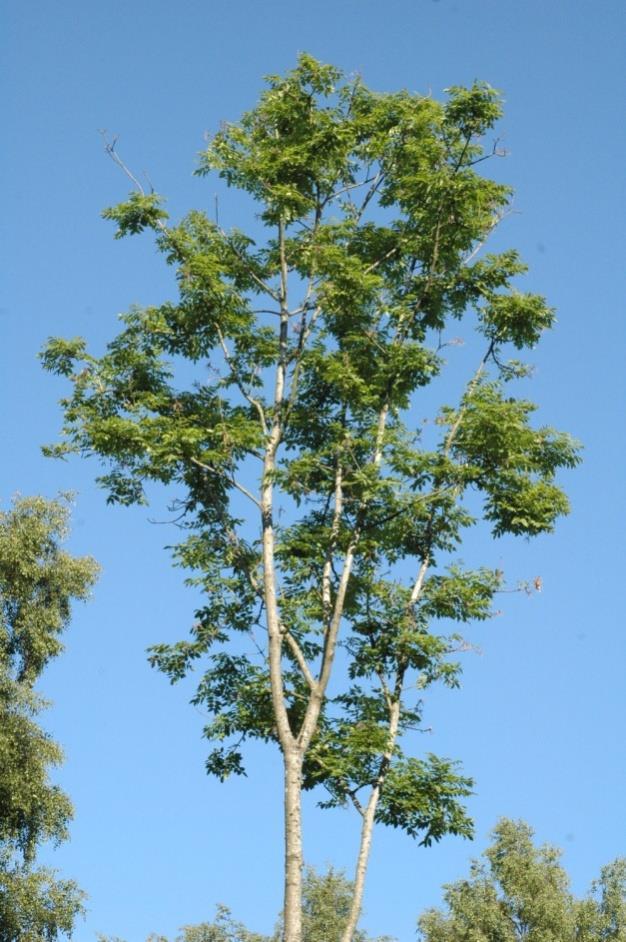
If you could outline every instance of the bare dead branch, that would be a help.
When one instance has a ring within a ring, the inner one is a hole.
[[[138,179],[131,171],[119,155],[116,149],[117,142],[119,138],[116,134],[109,140],[107,137],[107,133],[106,129],[100,129],[99,132],[102,137],[105,151],[113,161],[131,181],[141,195],[146,195],[144,188]]]

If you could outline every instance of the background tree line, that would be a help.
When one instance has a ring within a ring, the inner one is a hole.
[[[552,845],[535,845],[532,828],[527,823],[502,819],[491,834],[493,841],[478,860],[472,861],[468,876],[444,887],[443,908],[428,910],[418,918],[418,942],[622,942],[626,937],[626,858],[620,858],[604,867],[587,895],[578,899],[570,890],[568,876],[560,861],[561,851]],[[303,894],[303,942],[340,942],[350,913],[353,887],[344,875],[331,869],[320,875],[309,869],[305,874]],[[183,928],[175,942],[280,942],[282,931],[280,920],[274,935],[266,936],[252,932],[234,919],[226,907],[220,906],[214,921]],[[354,942],[396,942],[388,937],[374,939],[363,932],[357,932]],[[153,935],[147,942],[170,942],[165,936]]]

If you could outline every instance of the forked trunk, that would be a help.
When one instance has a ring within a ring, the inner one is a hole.
[[[301,818],[302,757],[299,751],[294,750],[284,753],[285,796],[284,813],[285,839],[285,878],[284,901],[284,933],[283,942],[302,942],[302,872],[303,864]]]

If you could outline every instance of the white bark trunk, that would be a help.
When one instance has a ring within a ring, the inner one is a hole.
[[[355,873],[353,895],[350,915],[342,936],[341,942],[352,942],[357,926],[361,911],[365,882],[366,873],[369,860],[375,815],[380,793],[380,787],[375,785],[363,815],[360,844]]]
[[[380,772],[377,780],[372,789],[369,800],[363,814],[363,818],[359,851],[355,873],[353,896],[350,915],[340,942],[352,942],[357,926],[361,911],[366,875],[369,859],[376,812],[386,775],[393,753],[398,735],[401,707],[398,690],[398,695],[394,701],[390,703],[390,711],[387,749],[382,759]]]
[[[302,873],[303,861],[301,815],[301,791],[302,757],[300,751],[292,750],[284,755],[285,794],[284,807],[285,837],[285,876],[284,899],[284,942],[302,942]]]

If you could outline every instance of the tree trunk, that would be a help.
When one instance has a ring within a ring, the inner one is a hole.
[[[360,916],[366,875],[369,859],[375,815],[380,793],[380,785],[375,785],[370,796],[367,806],[364,812],[359,851],[355,873],[354,886],[350,915],[342,936],[341,942],[352,942]]]
[[[285,878],[284,901],[284,942],[302,942],[302,873],[303,863],[301,817],[301,800],[302,756],[299,750],[284,751],[285,799],[284,812],[285,834]]]
[[[352,942],[360,916],[376,813],[382,790],[392,757],[398,735],[401,710],[400,696],[405,672],[403,668],[399,673],[396,680],[395,698],[388,700],[390,714],[387,746],[383,756],[377,780],[373,786],[368,803],[363,813],[360,844],[355,874],[353,895],[350,915],[340,942]],[[422,581],[424,569],[418,577],[418,582]]]

